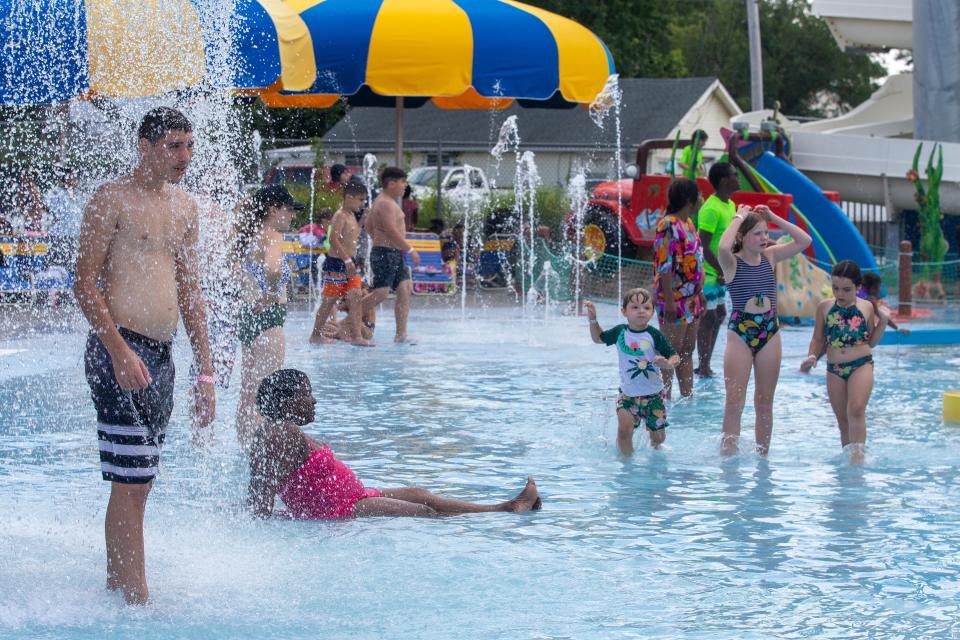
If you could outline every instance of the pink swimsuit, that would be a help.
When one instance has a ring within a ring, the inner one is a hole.
[[[366,488],[349,467],[337,459],[328,445],[324,444],[322,448],[313,451],[302,466],[290,473],[277,493],[287,507],[292,517],[300,519],[341,519],[353,517],[353,505],[362,498],[381,497],[381,492],[374,488]]]

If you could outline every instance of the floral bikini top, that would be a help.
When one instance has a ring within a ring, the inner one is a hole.
[[[840,307],[835,303],[827,313],[825,323],[826,342],[829,347],[836,349],[843,349],[867,344],[870,336],[870,331],[865,317],[855,303],[847,307]]]

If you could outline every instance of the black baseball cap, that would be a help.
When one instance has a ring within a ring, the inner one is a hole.
[[[260,188],[253,197],[257,208],[264,210],[268,207],[288,207],[295,210],[301,210],[305,208],[304,205],[297,203],[284,185],[273,185]]]

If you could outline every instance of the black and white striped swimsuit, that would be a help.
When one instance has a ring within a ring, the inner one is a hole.
[[[733,311],[743,311],[747,303],[752,299],[761,296],[770,300],[772,310],[776,313],[777,305],[777,285],[776,276],[772,264],[762,253],[759,265],[755,266],[748,264],[740,256],[735,256],[737,267],[734,279],[728,283],[728,291],[732,301]],[[762,303],[761,297],[758,304]]]

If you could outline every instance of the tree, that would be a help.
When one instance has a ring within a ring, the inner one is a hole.
[[[624,77],[680,77],[688,75],[681,49],[672,37],[672,27],[680,21],[685,21],[691,13],[696,13],[703,4],[703,0],[663,0],[659,1],[623,0],[604,0],[589,2],[581,0],[525,0],[530,4],[570,18],[588,28],[601,38],[611,51],[619,74]]]
[[[760,15],[764,79],[764,103],[768,108],[780,100],[782,112],[793,115],[825,117],[835,115],[867,99],[876,87],[876,80],[885,75],[884,67],[865,54],[853,54],[840,50],[822,19],[810,13],[809,1],[804,0],[761,0]],[[705,5],[703,19],[676,27],[676,40],[681,43],[685,65],[691,75],[714,75],[720,79],[741,106],[750,105],[749,52],[745,1],[709,0]]]

